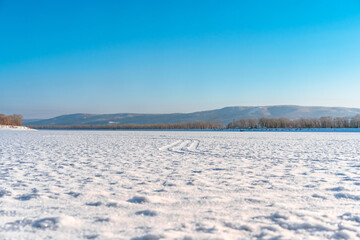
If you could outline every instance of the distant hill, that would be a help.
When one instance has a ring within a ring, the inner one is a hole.
[[[312,107],[285,105],[278,106],[249,106],[227,107],[221,109],[188,113],[158,114],[121,113],[117,114],[76,114],[64,115],[53,118],[40,120],[24,120],[25,125],[41,126],[42,125],[97,125],[120,124],[143,124],[166,123],[194,122],[199,121],[222,121],[224,125],[234,120],[245,119],[249,118],[256,119],[263,117],[270,118],[281,118],[281,117],[290,119],[311,118],[319,118],[324,116],[339,117],[352,117],[360,113],[360,109],[356,108],[330,107]]]

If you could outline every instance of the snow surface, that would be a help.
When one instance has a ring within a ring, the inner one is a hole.
[[[34,130],[34,129],[29,128],[25,126],[18,126],[4,125],[0,125],[0,130]]]
[[[360,133],[254,132],[191,132],[143,131],[0,131],[0,239],[136,239],[140,240],[167,239],[360,239]]]

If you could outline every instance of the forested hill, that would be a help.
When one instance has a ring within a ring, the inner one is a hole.
[[[24,120],[25,125],[39,126],[44,125],[50,126],[53,125],[97,125],[120,124],[144,124],[167,123],[179,123],[205,121],[207,122],[220,121],[225,125],[235,120],[244,119],[275,118],[299,119],[302,118],[319,118],[324,116],[339,117],[352,117],[360,113],[360,109],[356,108],[330,107],[316,107],[294,106],[283,105],[279,106],[273,106],[251,107],[252,106],[226,107],[221,109],[188,113],[158,114],[121,113],[117,114],[78,114],[64,115],[49,119],[37,120]]]

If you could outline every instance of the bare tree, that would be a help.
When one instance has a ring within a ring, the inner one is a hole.
[[[22,124],[22,116],[17,114],[11,115],[5,116],[7,115],[1,114],[0,115],[0,125],[4,125],[21,126]]]

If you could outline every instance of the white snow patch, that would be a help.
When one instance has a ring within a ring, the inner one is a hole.
[[[34,130],[36,129],[32,129],[25,126],[18,126],[4,125],[0,125],[0,130]]]

